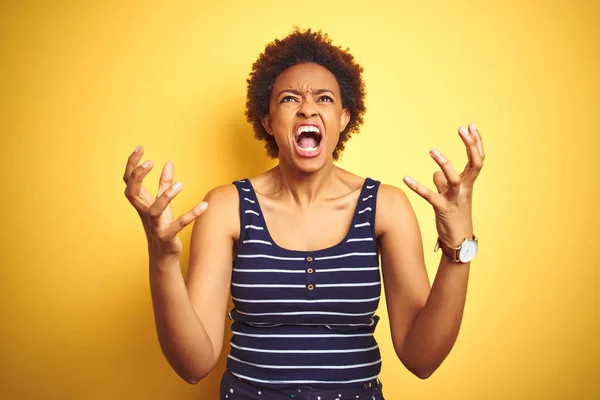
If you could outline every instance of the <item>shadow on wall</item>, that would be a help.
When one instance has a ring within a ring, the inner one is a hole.
[[[222,140],[219,141],[217,148],[212,150],[218,155],[222,155],[218,164],[213,166],[213,171],[224,171],[219,178],[223,179],[222,183],[229,183],[235,180],[252,177],[265,171],[276,165],[276,161],[269,158],[266,154],[263,142],[256,140],[251,125],[246,122],[243,110],[237,105],[232,107],[225,107],[224,110],[240,110],[231,114],[234,118],[224,117],[223,121]],[[226,367],[227,358],[230,349],[231,329],[231,321],[224,315],[225,325],[223,347],[220,358],[212,372],[200,382],[196,386],[199,400],[214,399],[219,398],[219,391],[220,381]],[[230,297],[228,307],[228,311],[234,307]],[[183,244],[189,249],[189,240]],[[187,260],[184,268],[187,272]],[[228,165],[221,165],[221,163],[228,163]]]

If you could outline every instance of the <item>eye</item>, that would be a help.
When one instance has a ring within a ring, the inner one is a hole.
[[[284,96],[280,101],[280,103],[290,102],[294,102],[298,101],[296,97],[292,96]]]
[[[333,99],[329,96],[325,95],[320,97],[319,97],[318,101],[327,102],[333,102]]]

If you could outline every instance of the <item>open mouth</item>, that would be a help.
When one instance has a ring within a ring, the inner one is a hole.
[[[321,141],[322,137],[320,130],[317,126],[313,125],[303,125],[298,127],[295,133],[295,137],[296,143],[299,149],[304,152],[313,152],[317,150]]]

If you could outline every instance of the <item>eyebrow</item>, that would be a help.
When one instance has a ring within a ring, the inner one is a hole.
[[[291,89],[284,89],[278,93],[278,97],[285,93],[291,93],[295,95],[300,96],[302,95],[302,92],[297,90]],[[335,95],[332,90],[322,88],[312,92],[316,95],[319,95],[325,93],[330,93],[330,94],[335,96]]]

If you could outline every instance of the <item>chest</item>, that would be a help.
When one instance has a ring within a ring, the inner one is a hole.
[[[359,193],[353,193],[343,198],[327,201],[320,205],[303,209],[299,207],[287,207],[281,203],[269,198],[259,197],[267,229],[273,241],[280,247],[291,250],[310,251],[329,248],[338,244],[344,240],[350,231],[356,210]]]

